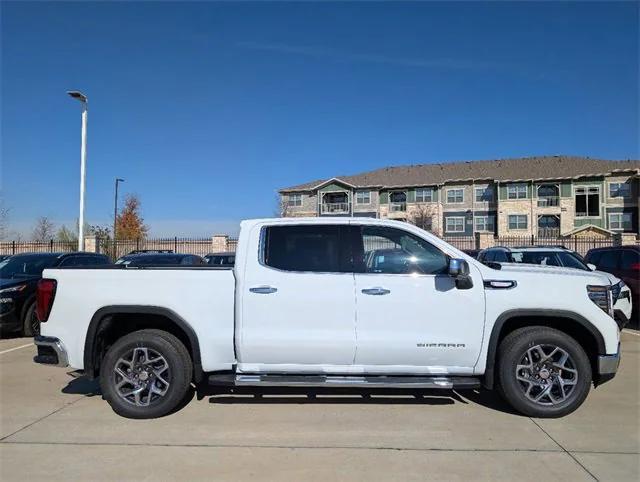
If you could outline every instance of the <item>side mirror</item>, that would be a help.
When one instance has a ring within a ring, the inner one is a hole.
[[[449,262],[448,274],[455,279],[456,287],[459,289],[469,289],[473,287],[473,283],[471,278],[469,275],[469,266],[466,260],[462,259],[452,258]]]
[[[592,271],[596,271],[597,267],[593,264],[589,263],[587,263],[587,267]]]

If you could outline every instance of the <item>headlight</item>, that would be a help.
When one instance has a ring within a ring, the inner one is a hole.
[[[612,301],[611,290],[611,286],[589,285],[587,287],[588,296],[593,302],[610,316],[613,317]]]
[[[612,285],[612,299],[614,303],[618,299],[622,297],[622,291],[626,288],[626,284],[622,281],[620,281],[614,285]]]
[[[22,285],[19,285],[3,289],[0,290],[0,294],[4,294],[23,291],[27,286],[26,284]]]

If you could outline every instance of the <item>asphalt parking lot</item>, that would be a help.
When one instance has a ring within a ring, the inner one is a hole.
[[[164,480],[178,478],[185,480],[426,480],[638,480],[640,476],[639,333],[625,330],[623,334],[623,360],[617,378],[592,392],[583,407],[570,416],[555,420],[535,420],[512,413],[492,392],[425,392],[421,398],[401,393],[377,393],[329,392],[312,398],[303,393],[279,392],[255,394],[213,393],[192,402],[181,411],[162,419],[146,421],[127,420],[116,416],[100,397],[98,387],[82,378],[74,378],[63,369],[35,365],[32,361],[35,349],[28,338],[0,339],[0,475],[2,480]]]

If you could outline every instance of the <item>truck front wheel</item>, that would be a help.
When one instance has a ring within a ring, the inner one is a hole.
[[[143,419],[160,417],[170,413],[180,405],[187,395],[192,377],[192,363],[188,351],[180,340],[168,332],[152,329],[144,329],[126,335],[118,340],[110,347],[101,363],[100,372],[100,385],[104,397],[116,413],[127,418]]]
[[[545,418],[561,417],[574,411],[583,403],[588,394],[592,379],[592,370],[587,354],[578,342],[567,334],[555,329],[541,326],[534,326],[515,330],[504,338],[500,345],[498,355],[498,387],[503,398],[517,410],[527,416]]]

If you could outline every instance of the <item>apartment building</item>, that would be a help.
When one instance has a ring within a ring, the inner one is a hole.
[[[618,232],[639,233],[640,203],[640,160],[617,161],[565,156],[547,156],[526,158],[429,164],[389,167],[359,174],[318,180],[280,190],[282,216],[361,216],[402,220],[414,223],[441,236],[469,236],[476,232],[488,232],[500,236],[535,235],[539,236],[592,235],[610,235]]]

